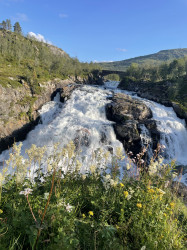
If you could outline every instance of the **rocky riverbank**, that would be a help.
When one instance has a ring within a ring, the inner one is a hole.
[[[154,150],[156,148],[160,138],[160,135],[157,129],[155,121],[151,119],[152,117],[152,113],[150,109],[144,103],[129,96],[124,94],[119,93],[114,95],[112,99],[112,103],[108,104],[106,107],[106,114],[108,119],[115,122],[114,127],[115,132],[117,137],[123,144],[126,151],[132,151],[134,155],[135,155],[141,151],[143,144],[142,146],[141,138],[140,134],[142,125],[146,127],[149,132],[150,136],[152,139],[151,145]],[[147,142],[144,142],[145,146]]]

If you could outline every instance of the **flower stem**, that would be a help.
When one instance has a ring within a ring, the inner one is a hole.
[[[37,245],[41,232],[41,227],[42,225],[46,214],[47,208],[50,202],[50,200],[52,193],[54,185],[55,176],[56,170],[54,170],[52,178],[52,181],[50,193],[46,204],[44,210],[40,224],[40,226],[38,230],[37,237],[34,247],[34,250],[36,249]]]

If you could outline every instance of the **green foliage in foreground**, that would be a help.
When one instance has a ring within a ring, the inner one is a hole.
[[[186,208],[181,201],[172,194],[168,186],[171,180],[171,166],[167,165],[159,166],[155,158],[152,159],[149,172],[141,171],[138,177],[128,177],[127,173],[132,166],[125,171],[122,181],[118,177],[118,162],[117,157],[121,155],[113,156],[113,166],[108,175],[109,169],[104,168],[100,169],[98,164],[90,166],[90,171],[85,174],[80,173],[80,163],[74,154],[75,148],[73,144],[67,146],[65,150],[59,151],[50,156],[47,161],[48,173],[46,176],[38,168],[34,182],[24,177],[24,165],[19,156],[20,148],[15,149],[8,164],[14,159],[13,167],[16,167],[16,174],[6,177],[6,181],[2,187],[0,225],[0,249],[97,249],[181,249],[185,249],[185,242],[187,235],[187,213]],[[27,153],[30,157],[29,164],[32,161],[41,165],[43,156],[45,149],[34,148]],[[65,173],[62,168],[56,166],[60,163],[59,158],[69,156],[68,168]],[[98,160],[101,153],[96,156]],[[155,169],[160,169],[159,174]],[[143,159],[139,160],[143,163]],[[74,164],[75,168],[71,168]]]

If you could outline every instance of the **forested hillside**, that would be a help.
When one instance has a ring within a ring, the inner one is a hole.
[[[137,57],[125,60],[112,62],[105,63],[101,63],[99,64],[103,69],[114,70],[125,71],[132,63],[136,63],[140,66],[144,67],[145,68],[152,66],[157,66],[163,63],[164,62],[170,62],[175,59],[181,58],[187,56],[187,48],[183,48],[185,49],[179,49],[163,50],[156,53],[144,56]]]
[[[1,29],[0,32],[0,84],[5,87],[8,86],[16,87],[17,86],[21,86],[21,81],[24,80],[29,84],[33,91],[33,93],[40,93],[40,88],[38,82],[49,80],[56,78],[65,79],[71,76],[78,77],[76,76],[86,77],[91,71],[99,67],[93,64],[84,63],[80,63],[77,58],[72,58],[66,53],[62,50],[52,45],[46,43],[40,42],[32,38],[22,36],[20,32],[13,32],[6,29]]]

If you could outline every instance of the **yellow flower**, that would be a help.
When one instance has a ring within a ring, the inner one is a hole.
[[[175,204],[174,202],[171,202],[170,205],[171,208],[174,208]]]
[[[129,191],[124,191],[124,195],[126,199],[127,198],[129,193],[127,192]]]
[[[168,215],[165,213],[162,214],[166,217]]]
[[[0,214],[4,213],[2,212],[4,211],[0,209]]]
[[[148,189],[149,194],[150,193],[154,193],[155,191],[152,189]]]
[[[82,214],[82,217],[85,218],[87,216],[84,214]]]
[[[124,184],[122,183],[120,183],[120,187],[124,187]]]
[[[89,211],[88,213],[91,217],[92,216],[94,215],[93,211]]]
[[[141,203],[137,203],[136,205],[138,208],[142,208],[142,204]]]

